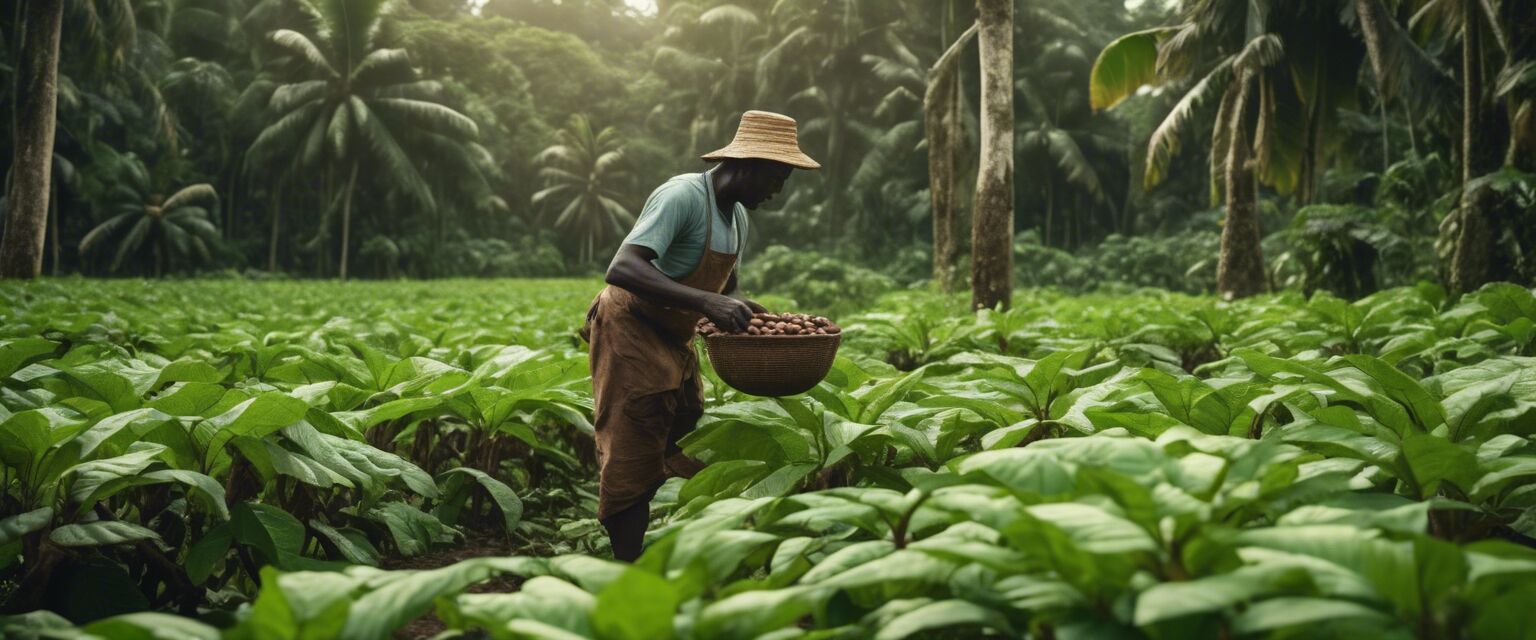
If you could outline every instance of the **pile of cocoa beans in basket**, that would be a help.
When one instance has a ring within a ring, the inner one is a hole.
[[[755,313],[745,331],[733,334],[720,329],[711,321],[706,318],[699,319],[697,331],[701,335],[707,337],[717,335],[759,335],[766,336],[789,335],[832,335],[841,333],[841,328],[825,317],[791,313]]]

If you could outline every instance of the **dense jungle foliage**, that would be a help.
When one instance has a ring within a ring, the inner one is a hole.
[[[974,3],[958,1],[582,0],[336,0],[69,0],[65,5],[47,273],[144,274],[235,272],[331,277],[542,276],[591,272],[603,266],[651,188],[669,176],[702,168],[696,156],[728,141],[742,109],[766,108],[798,117],[806,149],[827,168],[793,176],[787,194],[762,212],[753,254],[775,244],[881,272],[899,285],[927,278],[932,254],[924,96],[933,64],[975,18]],[[1423,280],[1450,279],[1458,242],[1492,261],[1462,291],[1489,280],[1531,278],[1534,34],[1530,3],[1445,0],[1315,0],[1259,3],[1043,0],[1018,3],[1014,18],[1016,263],[1020,282],[1083,289],[1121,282],[1195,292],[1214,289],[1225,145],[1233,136],[1220,105],[1252,73],[1266,97],[1242,134],[1258,152],[1258,202],[1267,285],[1359,295]],[[976,168],[978,69],[973,52],[959,62],[961,229]],[[1462,187],[1475,178],[1492,193],[1491,227],[1468,239],[1458,226]],[[1476,141],[1501,158],[1465,174],[1463,112],[1469,95],[1491,113]],[[21,45],[18,10],[0,12],[0,97],[12,94]],[[1478,70],[1477,94],[1457,90],[1468,67]],[[5,129],[0,144],[9,156],[14,131]],[[1462,34],[1483,33],[1474,50]]]

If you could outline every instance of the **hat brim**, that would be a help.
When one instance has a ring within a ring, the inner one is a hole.
[[[761,159],[770,160],[786,164],[799,169],[814,170],[822,168],[820,164],[799,150],[792,150],[757,148],[744,148],[732,145],[701,156],[702,160],[716,162],[728,159]]]

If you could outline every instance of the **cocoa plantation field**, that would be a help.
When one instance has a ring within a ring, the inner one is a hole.
[[[1494,284],[1453,300],[1433,286],[1385,290],[1355,302],[1292,293],[1230,302],[1153,291],[1076,297],[1040,290],[1017,291],[1011,312],[967,314],[966,299],[921,291],[890,293],[863,313],[834,318],[846,333],[830,376],[809,394],[773,400],[740,395],[706,373],[707,415],[684,449],[709,465],[691,480],[670,480],[655,499],[647,551],[635,565],[611,562],[596,511],[590,384],[577,326],[600,284],[592,280],[502,280],[348,283],[60,280],[0,283],[0,598],[0,636],[138,638],[880,638],[1536,638],[1536,295],[1516,285]],[[801,311],[791,299],[763,297],[774,310]]]

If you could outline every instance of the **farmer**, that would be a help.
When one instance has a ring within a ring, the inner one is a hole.
[[[766,310],[739,294],[736,266],[748,229],[747,209],[755,209],[780,191],[793,168],[817,169],[820,165],[799,150],[795,120],[779,114],[748,110],[741,118],[734,140],[727,146],[701,158],[719,163],[708,171],[671,177],[650,195],[636,223],[612,261],[605,277],[607,284],[588,311],[582,336],[590,342],[590,366],[594,391],[596,448],[600,469],[598,518],[608,532],[616,560],[631,561],[639,557],[649,518],[649,500],[668,476],[691,477],[702,465],[682,455],[676,442],[693,429],[703,410],[703,397],[692,339],[697,321],[706,316],[722,329],[735,331],[748,325],[753,313]]]

